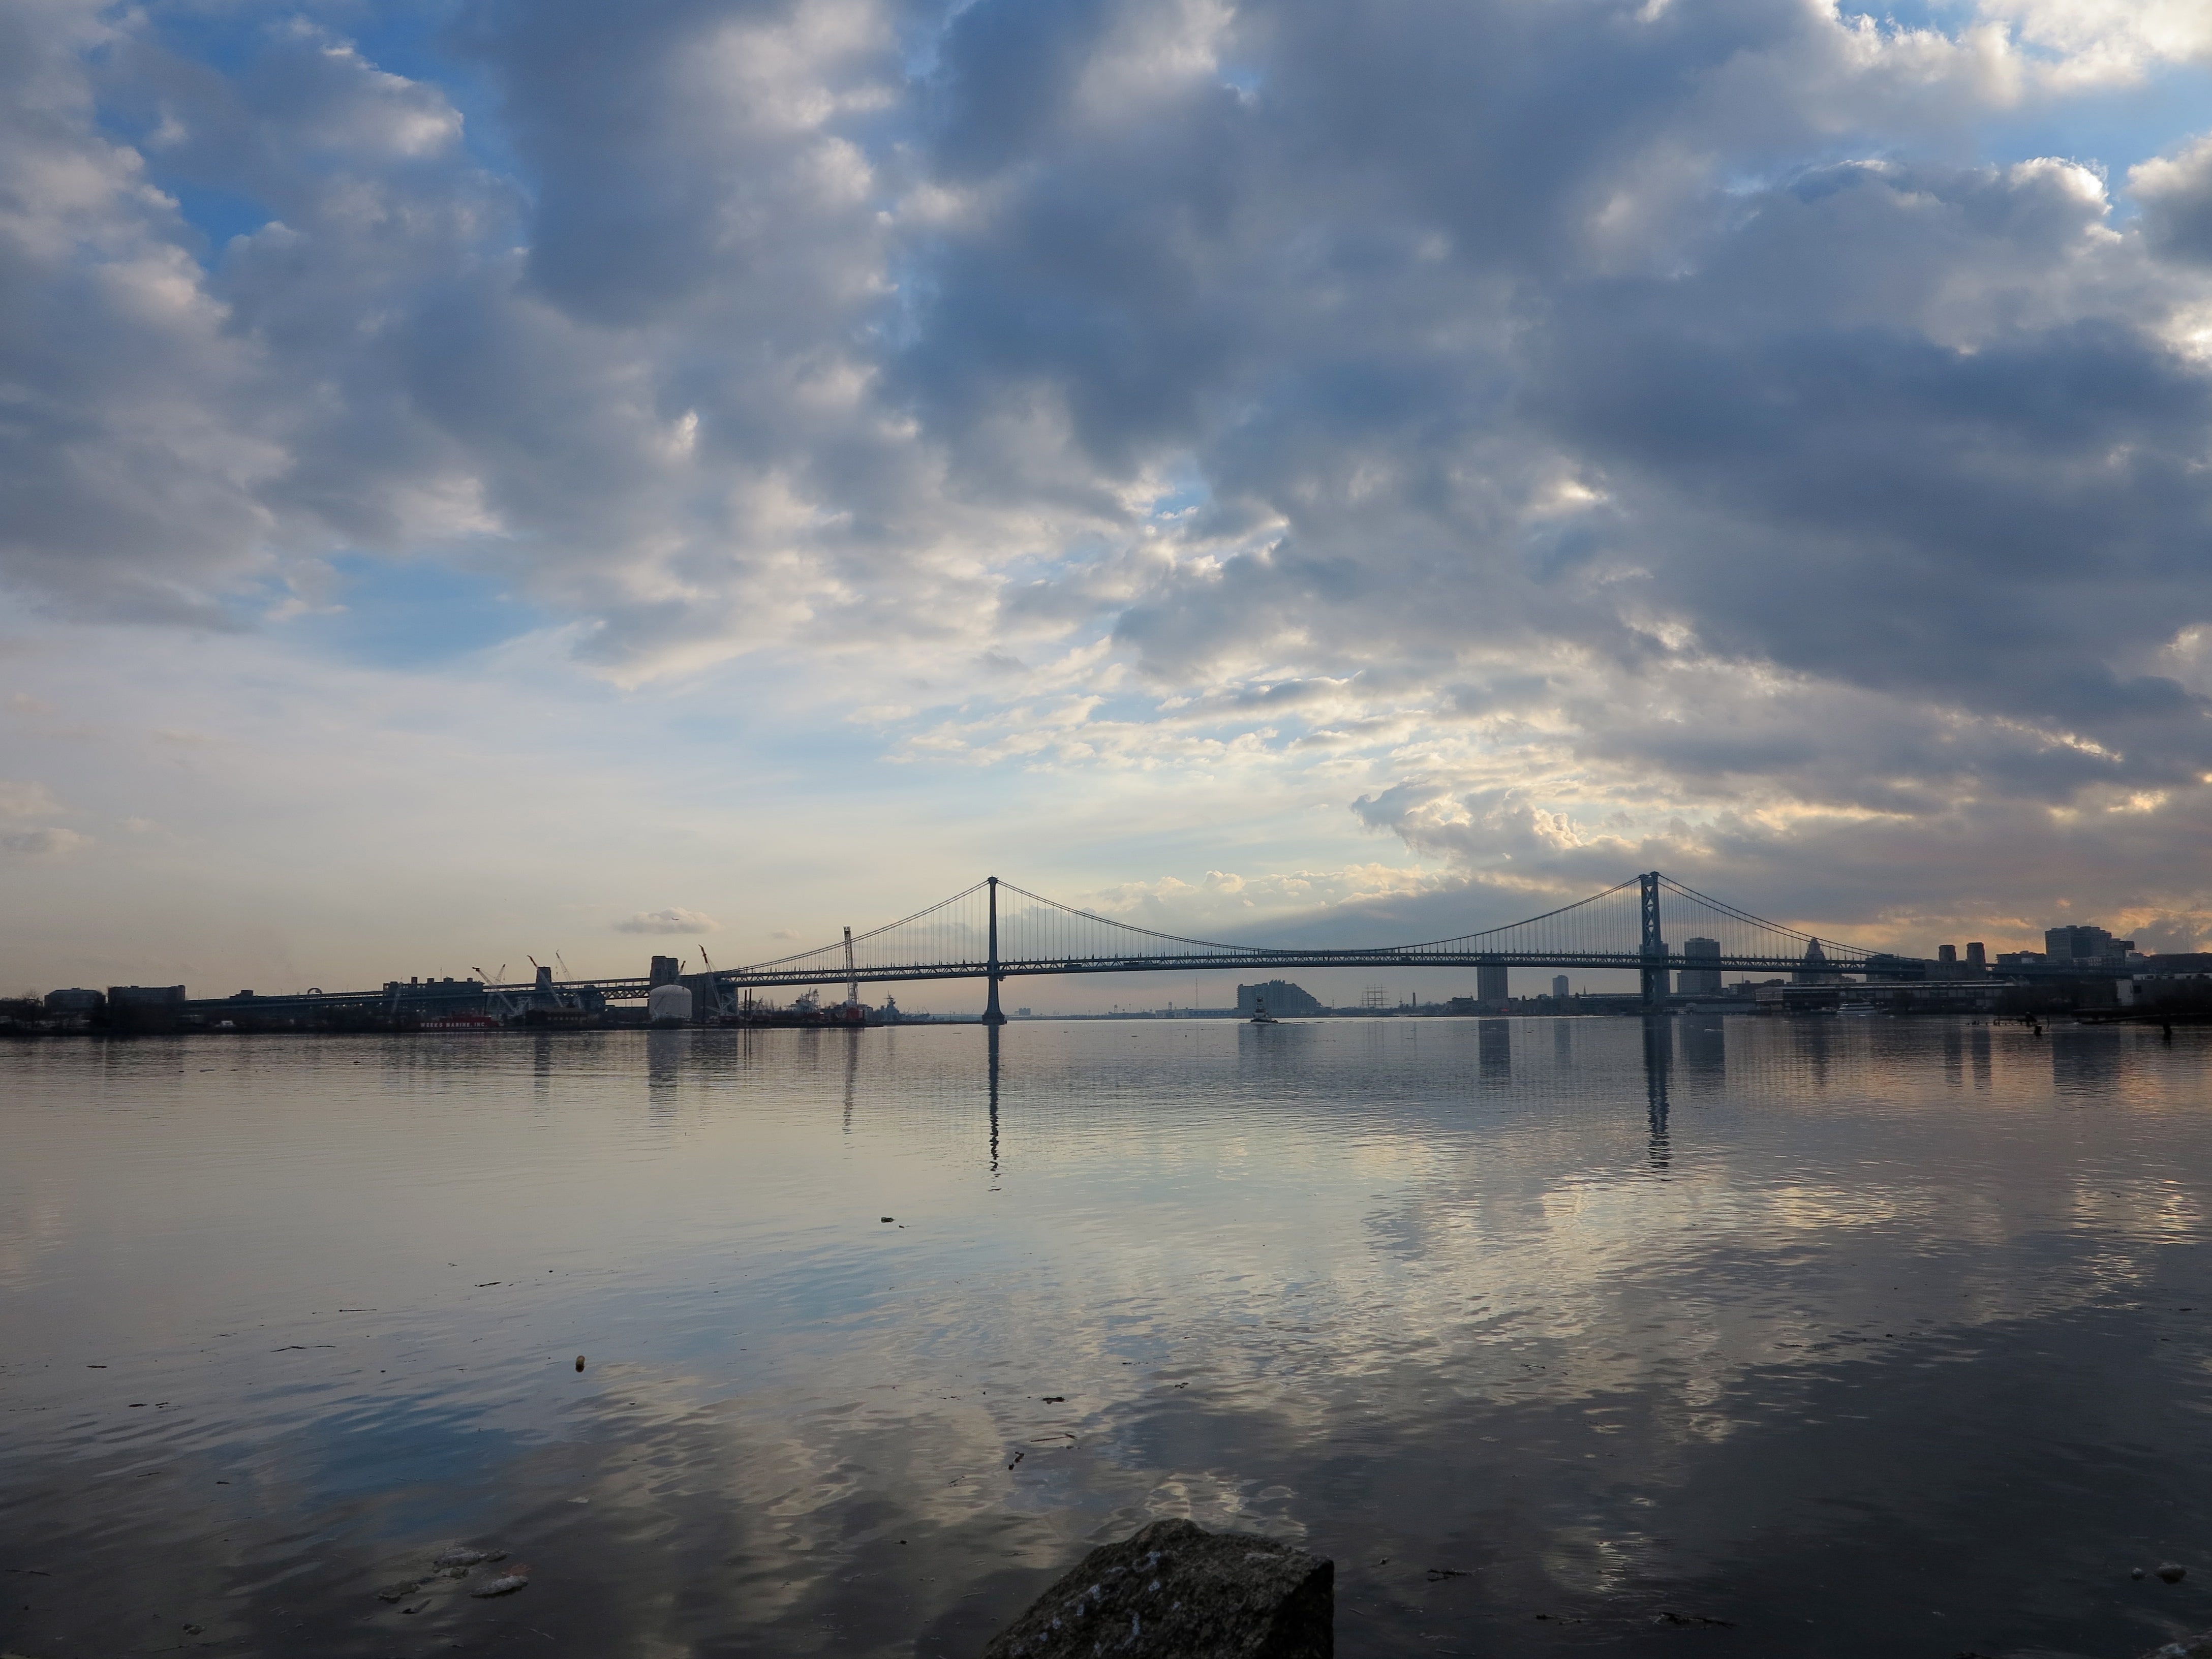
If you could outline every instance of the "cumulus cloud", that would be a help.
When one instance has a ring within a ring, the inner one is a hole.
[[[1965,165],[1986,127],[2212,53],[2201,5],[1988,0],[1956,27],[1905,27],[1796,0],[1415,0],[1377,12],[1299,0],[977,0],[951,15],[883,0],[626,9],[483,0],[459,14],[450,91],[434,62],[403,76],[313,15],[240,7],[219,30],[45,0],[10,13],[0,139],[0,382],[9,431],[0,578],[51,612],[204,629],[277,628],[325,603],[331,558],[396,556],[494,576],[557,620],[585,669],[634,685],[763,652],[810,665],[908,763],[1133,779],[1164,770],[1353,814],[1485,893],[1559,889],[1658,859],[1913,925],[1948,889],[1996,913],[2063,872],[2090,902],[2187,918],[2203,904],[2172,873],[2211,819],[2212,684],[2199,641],[2212,623],[2212,139],[2135,166],[2117,210],[2094,154]],[[1343,873],[1176,894],[1201,908],[1396,902]],[[705,919],[666,910],[616,924],[626,932],[703,932]]]
[[[717,931],[719,925],[710,917],[700,912],[674,908],[649,912],[638,913],[615,924],[616,931],[628,933],[665,935],[702,934]]]

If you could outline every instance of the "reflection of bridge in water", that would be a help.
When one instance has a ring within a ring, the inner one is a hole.
[[[1337,949],[1236,945],[1175,935],[1058,902],[994,877],[893,923],[816,949],[739,968],[679,976],[708,1012],[735,1012],[761,990],[844,985],[848,1000],[858,1000],[860,986],[982,979],[987,986],[985,1021],[1000,1024],[1000,985],[1011,977],[1087,974],[1311,969],[1473,968],[1502,972],[1508,968],[1610,969],[1638,973],[1647,1004],[1663,998],[1671,973],[1707,976],[1715,993],[1723,972],[1860,976],[1902,980],[1925,978],[1935,964],[1831,940],[1743,912],[1654,872],[1632,878],[1591,896],[1525,920],[1448,939],[1405,945]],[[493,996],[517,999],[541,994],[599,1000],[642,1000],[654,988],[651,978],[604,978],[555,982],[546,976],[535,984],[488,988]]]

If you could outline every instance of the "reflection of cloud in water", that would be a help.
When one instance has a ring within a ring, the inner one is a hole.
[[[1738,1019],[1672,1033],[1668,1164],[1652,1165],[1641,1022],[1390,1022],[1277,1028],[1266,1051],[1231,1025],[1018,1027],[1002,1038],[995,1177],[984,1042],[975,1030],[600,1035],[466,1047],[405,1042],[231,1050],[204,1076],[157,1044],[122,1057],[127,1112],[52,1115],[70,1066],[20,1073],[16,1143],[47,1207],[15,1305],[34,1311],[0,1447],[22,1502],[0,1511],[0,1544],[50,1536],[86,1585],[155,1553],[161,1607],[226,1596],[243,1640],[294,1642],[275,1586],[300,1581],[320,1651],[377,1654],[400,1617],[357,1605],[418,1538],[495,1534],[539,1569],[516,1607],[416,1614],[442,1638],[527,1619],[580,1650],[696,1651],[737,1639],[805,1653],[963,1652],[1084,1547],[1163,1514],[1254,1528],[1334,1553],[1365,1651],[1429,1652],[1421,1632],[1449,1626],[1520,1652],[1541,1609],[1627,1621],[1696,1591],[1771,1629],[1794,1594],[1850,1650],[1929,1595],[1910,1563],[1944,1562],[1947,1603],[2027,1607],[2045,1646],[2065,1618],[1993,1563],[2033,1523],[2048,1560],[2120,1549],[2146,1515],[2185,1518],[2207,1380],[2195,1328],[2148,1328],[2163,1303],[2191,1304],[2209,1152],[2194,1053],[2089,1034]],[[251,1523],[208,1495],[216,1477],[252,1483]],[[191,1413],[134,1422],[138,1399],[189,1401]],[[88,1385],[87,1349],[128,1368]],[[2099,1039],[2081,1066],[2052,1054],[2081,1034]],[[1816,1588],[1852,1582],[1856,1612]]]

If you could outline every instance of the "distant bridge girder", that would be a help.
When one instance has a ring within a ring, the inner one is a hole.
[[[1001,959],[995,970],[1000,978],[1152,972],[1255,972],[1271,969],[1464,968],[1489,966],[1637,972],[1649,969],[1771,974],[1801,974],[1808,966],[1800,957],[1648,957],[1641,954],[1558,952],[1402,954],[1387,951],[1276,953],[1231,958],[1205,955],[1133,959]],[[724,989],[799,988],[848,981],[876,984],[924,983],[987,979],[993,970],[985,961],[845,970],[718,971],[710,977]],[[1919,959],[1897,957],[1871,962],[1828,963],[1819,969],[1824,974],[1893,979],[1922,979],[1934,964]],[[644,1000],[652,986],[646,978],[562,981],[555,988],[570,993],[593,989],[610,1001]]]

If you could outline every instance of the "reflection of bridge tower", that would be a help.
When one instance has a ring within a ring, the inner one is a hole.
[[[996,1025],[987,1029],[988,1049],[988,1093],[989,1172],[994,1178],[1000,1172],[1000,1030]]]
[[[1643,1052],[1647,1088],[1647,1112],[1650,1162],[1654,1170],[1663,1170],[1671,1165],[1671,1145],[1669,1129],[1669,1082],[1674,1024],[1672,1018],[1647,1014],[1643,1020]]]

